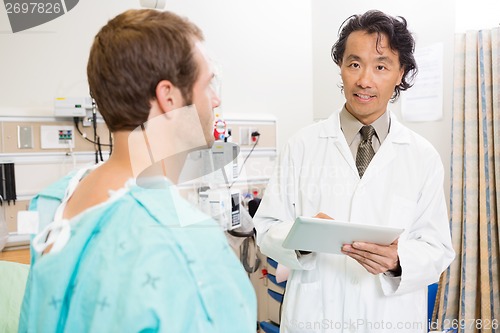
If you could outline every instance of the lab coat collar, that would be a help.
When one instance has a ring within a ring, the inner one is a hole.
[[[402,124],[399,121],[394,113],[390,112],[391,123],[389,133],[386,139],[393,143],[400,144],[410,144],[411,138],[410,130]]]
[[[389,111],[391,122],[389,133],[386,139],[386,141],[398,144],[410,144],[410,130],[408,129],[399,122],[395,114]],[[330,117],[323,121],[322,125],[317,133],[320,138],[342,138],[343,135],[340,124],[340,110],[333,113]]]
[[[340,125],[340,119],[339,117],[340,111],[338,111],[333,113],[330,117],[323,121],[320,128],[318,132],[319,137],[322,138],[327,138],[329,137],[336,138],[343,134]]]

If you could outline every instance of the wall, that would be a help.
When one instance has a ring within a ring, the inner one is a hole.
[[[239,113],[273,113],[278,122],[278,146],[282,145],[291,134],[312,121],[312,87],[311,6],[309,2],[299,0],[251,1],[211,0],[167,0],[167,8],[188,17],[204,30],[207,47],[219,65],[222,76],[222,112]],[[0,116],[52,116],[53,99],[57,96],[76,96],[87,95],[86,64],[89,49],[94,35],[107,20],[125,9],[139,8],[139,0],[104,1],[100,0],[81,0],[73,10],[52,21],[24,32],[12,34],[5,9],[0,8]]]
[[[451,0],[436,1],[426,0],[417,3],[392,0],[379,1],[376,6],[370,0],[361,0],[351,3],[345,3],[341,6],[334,2],[326,0],[313,0],[312,5],[313,61],[313,93],[314,119],[326,118],[335,110],[341,108],[344,103],[344,98],[338,87],[341,81],[338,69],[331,59],[330,54],[331,47],[337,38],[338,28],[349,15],[362,13],[370,9],[378,9],[393,15],[400,15],[407,19],[410,31],[414,33],[417,48],[429,45],[438,42],[442,42],[444,47],[444,59],[443,116],[441,120],[432,122],[403,122],[408,127],[427,138],[436,148],[440,154],[445,168],[445,195],[449,197],[449,172],[451,149],[451,125],[453,73],[453,43],[455,23],[455,2]],[[389,105],[389,109],[394,112],[401,121],[400,101]]]
[[[461,0],[457,0],[455,4],[456,8],[456,15],[455,32],[464,32],[467,30],[472,30],[491,29],[500,25],[500,18],[498,14],[500,11],[500,3],[496,0],[481,0],[477,1]]]

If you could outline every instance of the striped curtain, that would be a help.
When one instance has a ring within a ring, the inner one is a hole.
[[[457,35],[455,42],[452,146],[450,207],[450,225],[454,247],[458,256],[441,278],[432,324],[438,329],[453,328],[458,332],[500,332],[500,261],[499,244],[500,158],[500,28],[491,30],[473,31]]]

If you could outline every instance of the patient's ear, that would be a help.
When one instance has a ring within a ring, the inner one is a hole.
[[[165,113],[181,107],[183,106],[183,99],[181,91],[176,87],[168,80],[162,80],[157,84],[156,89],[156,100],[161,111]]]

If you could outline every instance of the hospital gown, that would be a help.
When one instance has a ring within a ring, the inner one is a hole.
[[[61,251],[40,256],[32,251],[31,268],[21,314],[19,332],[105,332],[170,332],[174,333],[227,332],[256,332],[256,296],[248,278],[215,221],[204,215],[185,201],[170,187],[159,189],[145,189],[130,183],[110,197],[119,196],[90,209],[70,220],[71,238]],[[55,211],[64,195],[70,177],[68,176],[42,192],[33,199],[30,209],[38,210],[42,227],[52,221]]]

